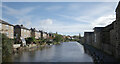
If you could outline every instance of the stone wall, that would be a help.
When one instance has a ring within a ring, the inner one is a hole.
[[[88,35],[85,31],[84,38],[86,39],[84,39],[86,44],[90,44],[95,47],[109,54],[114,56],[114,57],[118,59],[119,58],[120,60],[120,1],[116,9],[116,20],[112,22],[114,23],[110,23],[112,24],[105,26],[107,27],[95,27],[94,30],[94,35],[92,39],[89,32],[89,34]],[[94,42],[91,41],[93,40]],[[92,45],[91,43],[92,42]]]
[[[93,32],[85,32],[84,35],[84,40],[85,38],[84,42],[87,44],[92,45],[92,44],[94,41],[94,36],[93,38],[94,34]]]

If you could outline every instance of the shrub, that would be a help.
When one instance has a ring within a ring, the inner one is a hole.
[[[56,42],[60,42],[63,41],[64,37],[63,39],[62,35],[60,35],[56,34],[56,36],[53,40]]]
[[[3,62],[6,58],[7,57],[11,55],[13,51],[13,46],[14,40],[8,38],[6,35],[2,34],[3,35],[0,34],[2,37],[2,54],[3,60],[2,58]]]
[[[27,44],[31,44],[32,42],[36,42],[36,39],[33,37],[30,37],[26,38],[26,40]]]

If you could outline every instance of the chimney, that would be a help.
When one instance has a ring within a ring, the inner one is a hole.
[[[22,23],[21,26],[23,27]]]
[[[35,28],[34,29],[35,31]]]

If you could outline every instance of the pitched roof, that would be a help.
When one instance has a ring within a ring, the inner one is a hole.
[[[116,11],[117,13],[117,10],[120,10],[120,0],[116,9]]]
[[[93,33],[95,32],[93,32],[83,32],[86,33],[90,33],[88,34]]]
[[[31,28],[31,30],[37,32],[41,32],[35,29],[35,28]]]
[[[92,29],[95,29],[93,30],[99,29],[100,30],[104,28],[105,27],[96,27]]]
[[[11,24],[0,19],[0,23],[12,26],[15,26]]]
[[[15,25],[15,27],[22,28],[22,29],[31,30],[27,28],[22,25]]]

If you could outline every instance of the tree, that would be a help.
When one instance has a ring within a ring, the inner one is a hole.
[[[55,34],[55,36],[54,41],[59,42],[63,41],[63,39],[62,35]]]
[[[81,39],[81,34],[79,32],[79,39]]]
[[[12,54],[13,50],[13,45],[14,41],[6,36],[5,34],[0,34],[0,37],[2,37],[2,54],[3,60],[2,58],[3,61],[7,59],[6,57],[10,56]]]
[[[28,37],[27,39],[26,37],[27,44],[31,44],[31,43],[36,41],[35,37]]]

